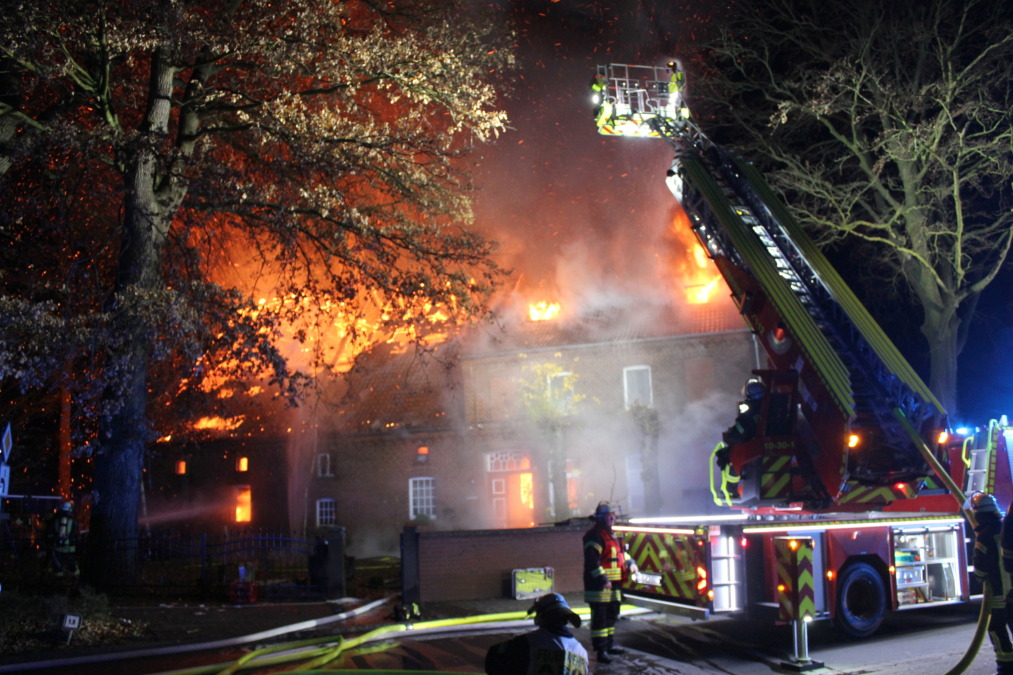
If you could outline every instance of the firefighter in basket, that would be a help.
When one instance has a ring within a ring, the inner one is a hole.
[[[612,531],[616,515],[608,501],[601,501],[592,516],[596,524],[583,536],[584,558],[584,598],[591,610],[591,624],[590,628],[592,644],[598,662],[605,664],[613,662],[609,655],[623,654],[625,650],[614,643],[615,625],[619,616],[622,597],[620,584],[638,571],[635,562],[626,556],[622,543]]]
[[[718,451],[716,459],[718,465],[723,471],[732,461],[731,453],[734,447],[751,439],[755,436],[761,411],[762,401],[767,390],[761,380],[753,378],[746,382],[743,388],[743,399],[739,404],[739,412],[735,419],[734,424],[722,433],[722,440],[727,446]],[[738,469],[745,462],[737,456],[734,468]]]

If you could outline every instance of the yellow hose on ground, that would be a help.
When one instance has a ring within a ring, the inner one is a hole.
[[[403,633],[424,632],[436,629],[509,621],[521,621],[531,617],[526,611],[509,612],[443,619],[414,623],[394,624],[380,627],[356,637],[346,639],[341,636],[328,636],[278,644],[252,651],[224,668],[219,664],[197,667],[171,672],[163,675],[233,675],[239,671],[258,668],[270,668],[308,659],[293,670],[284,672],[294,675],[301,673],[306,675],[342,672],[362,672],[353,670],[339,669],[319,670],[322,666],[340,657],[342,653],[369,642],[378,640],[388,635]],[[440,671],[371,670],[372,673],[396,675],[410,673],[414,675],[434,675]],[[583,619],[588,619],[590,612],[589,607],[573,610]],[[301,649],[321,645],[316,649],[285,654],[277,653]],[[629,612],[639,608],[624,604],[621,609]],[[462,673],[462,675],[483,675],[480,673]]]

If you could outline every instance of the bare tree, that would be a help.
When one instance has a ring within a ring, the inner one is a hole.
[[[978,297],[1005,265],[1013,238],[1010,183],[1013,173],[1013,12],[1009,4],[986,0],[883,3],[857,0],[830,3],[819,0],[741,0],[721,36],[705,49],[706,72],[697,81],[696,96],[711,117],[705,124],[747,157],[762,164],[797,216],[824,243],[848,237],[864,252],[858,265],[894,291],[879,308],[880,317],[913,303],[928,350],[931,387],[947,408],[955,412],[957,363]]]
[[[479,314],[498,271],[488,258],[492,245],[466,230],[471,214],[463,155],[476,144],[494,139],[506,123],[488,78],[513,62],[506,37],[468,3],[419,0],[388,4],[369,0],[259,2],[191,0],[61,0],[11,7],[0,30],[0,196],[5,254],[0,299],[4,329],[0,335],[0,377],[30,386],[63,386],[69,378],[83,401],[93,401],[97,423],[88,441],[95,458],[92,534],[104,550],[119,551],[104,568],[111,583],[130,576],[144,449],[152,437],[150,406],[164,389],[199,388],[214,377],[264,375],[285,395],[296,396],[295,379],[275,340],[283,326],[296,326],[295,337],[307,337],[298,322],[308,314],[353,341],[365,324],[422,338],[428,324]],[[268,276],[281,303],[267,307],[251,295],[253,283],[231,281],[240,266]],[[18,275],[11,274],[13,261],[30,261]]]

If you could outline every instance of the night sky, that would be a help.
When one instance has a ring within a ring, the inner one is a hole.
[[[518,292],[524,302],[542,300],[563,301],[565,311],[587,310],[600,303],[658,301],[658,279],[665,278],[673,250],[666,239],[675,204],[663,181],[673,155],[664,140],[604,138],[596,133],[589,86],[597,65],[612,62],[665,64],[675,54],[669,53],[689,15],[678,11],[676,2],[657,3],[667,8],[661,16],[650,13],[639,3],[614,3],[624,9],[603,9],[604,4],[571,0],[536,2],[497,3],[517,27],[520,67],[503,102],[509,113],[511,129],[494,147],[483,150],[476,177],[481,189],[477,203],[478,227],[501,243],[502,265],[517,271]]]
[[[721,18],[713,10],[685,0],[559,0],[503,0],[491,4],[517,28],[520,66],[504,99],[512,129],[493,146],[481,149],[476,176],[480,190],[476,204],[477,225],[485,234],[500,242],[500,263],[514,271],[512,295],[500,301],[520,304],[542,300],[563,302],[564,312],[585,312],[600,306],[634,303],[659,304],[678,288],[672,277],[676,259],[686,254],[668,232],[674,215],[674,202],[663,181],[673,153],[665,141],[654,139],[607,138],[596,134],[588,86],[599,63],[664,64],[674,57],[686,58]],[[1007,274],[990,288],[979,305],[968,346],[961,357],[960,388],[961,419],[977,422],[1013,412],[1013,375],[1006,366],[1013,360],[1013,274]],[[924,346],[918,347],[916,330],[893,336],[915,366],[922,370]],[[692,107],[693,67],[689,65],[689,102]]]

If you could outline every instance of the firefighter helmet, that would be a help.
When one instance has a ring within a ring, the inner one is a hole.
[[[594,518],[598,518],[603,517],[609,514],[615,515],[616,511],[612,507],[608,501],[600,501],[593,515]]]
[[[746,382],[743,388],[743,396],[749,400],[754,400],[762,398],[765,392],[765,386],[759,379],[753,378]]]
[[[558,593],[552,593],[541,596],[537,599],[528,611],[528,615],[535,614],[535,625],[553,628],[563,627],[566,623],[571,623],[575,628],[579,628],[581,624],[581,619],[569,606],[564,597]]]
[[[73,502],[69,501],[65,501],[60,505],[59,510],[64,513],[69,513],[73,511]]]
[[[988,513],[1001,514],[998,505],[995,499],[991,494],[985,493],[976,493],[971,497],[970,502],[971,507],[975,513]]]

